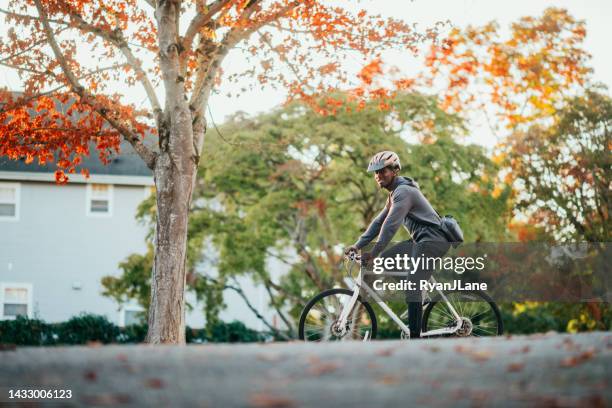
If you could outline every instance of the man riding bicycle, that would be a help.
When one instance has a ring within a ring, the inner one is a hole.
[[[375,180],[380,188],[386,189],[389,193],[385,207],[370,224],[367,229],[356,242],[345,250],[346,254],[355,251],[360,250],[376,238],[377,240],[371,251],[361,253],[361,260],[363,265],[369,265],[375,257],[386,258],[406,254],[413,258],[423,255],[427,257],[441,257],[447,252],[450,246],[446,236],[441,227],[442,220],[420,190],[418,184],[410,178],[398,175],[401,169],[400,159],[396,153],[389,151],[382,151],[373,156],[368,165],[367,172],[374,172]],[[408,323],[411,338],[419,338],[421,331],[422,307],[422,294],[420,290],[406,291],[406,302],[408,306]],[[412,239],[401,242],[388,249],[385,249],[402,224],[411,235]],[[411,275],[411,280],[429,279],[433,271],[421,267]]]

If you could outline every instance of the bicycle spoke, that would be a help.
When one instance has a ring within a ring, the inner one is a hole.
[[[305,336],[307,340],[312,338],[313,336],[317,336],[316,341],[320,341],[322,336],[321,337],[322,331],[320,334],[319,332],[316,332],[309,334]]]
[[[450,327],[456,322],[456,318],[451,313],[452,306],[462,319],[468,319],[471,324],[471,331],[457,335],[466,335],[469,333],[476,337],[489,336],[498,334],[500,330],[500,324],[499,319],[492,305],[480,295],[476,293],[466,293],[453,292],[445,294],[447,301],[439,300],[431,306],[427,315],[427,322],[424,322],[424,326],[427,331]]]
[[[434,315],[434,316],[441,326],[446,326],[450,324],[456,320],[452,318],[447,317],[449,316],[439,315]]]
[[[486,334],[494,335],[497,334],[497,330],[485,330],[479,327],[475,327],[473,330],[473,334],[476,330],[480,330],[480,331],[485,333]]]
[[[437,309],[437,312],[442,314],[452,320],[455,320],[455,318],[452,314],[448,308],[449,307],[445,304],[443,307],[441,304],[441,307]]]
[[[343,328],[333,326],[338,324],[342,309],[349,300],[352,294],[346,293],[332,293],[322,297],[317,301],[309,306],[309,310],[305,311],[306,315],[302,319],[301,336],[304,340],[317,342],[332,341],[357,340],[363,340],[367,333],[373,333],[372,319],[369,311],[359,299],[354,308],[346,317],[346,326]]]
[[[490,311],[490,309],[486,309],[481,312],[477,314],[470,317],[471,320],[472,318],[472,320],[481,315]]]
[[[327,317],[332,316],[332,314],[330,314],[330,312],[322,308],[321,306],[317,305],[313,305],[313,309],[319,312],[322,316]]]
[[[336,296],[332,296],[333,301],[336,305],[336,307],[339,315],[342,309],[342,305],[343,307],[341,300]]]
[[[476,305],[476,302],[465,302],[468,303],[465,307],[465,312],[466,316],[472,316],[472,312],[473,313],[478,311],[478,305]]]

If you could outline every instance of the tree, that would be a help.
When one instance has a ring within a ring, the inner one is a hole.
[[[582,47],[586,32],[585,23],[572,17],[566,9],[548,8],[538,17],[523,17],[511,25],[508,37],[500,32],[499,26],[495,21],[480,27],[455,28],[440,44],[433,44],[425,62],[430,69],[427,77],[431,83],[441,84],[443,89],[444,107],[456,112],[473,109],[495,114],[494,118],[488,117],[489,124],[494,132],[530,125],[538,121],[545,122],[562,104],[567,95],[579,90],[588,83],[591,70],[586,64],[590,56]]]
[[[184,343],[184,312],[185,266],[189,209],[200,156],[206,153],[204,142],[207,128],[205,112],[212,89],[221,89],[222,65],[230,50],[243,51],[245,58],[258,57],[245,72],[233,74],[227,79],[244,81],[247,76],[260,82],[288,88],[291,98],[306,98],[340,84],[350,83],[351,73],[342,59],[348,55],[358,56],[367,65],[358,77],[363,82],[355,94],[356,98],[390,96],[390,90],[371,81],[381,64],[377,53],[388,47],[414,50],[417,43],[435,37],[435,28],[419,35],[402,21],[371,16],[364,10],[355,13],[315,0],[296,1],[224,0],[9,0],[2,11],[10,28],[0,43],[0,63],[19,72],[23,92],[16,94],[3,90],[0,94],[0,154],[15,159],[23,157],[28,161],[51,162],[57,154],[57,181],[67,182],[66,173],[75,172],[93,142],[102,160],[118,149],[121,138],[129,143],[153,172],[157,193],[157,215],[148,339],[150,343]],[[120,81],[125,87],[140,86],[148,98],[149,109],[129,105],[113,85]],[[145,143],[145,135],[154,135],[157,144]],[[288,65],[287,72],[273,67],[279,62]],[[407,85],[400,80],[387,88]]]
[[[581,165],[572,164],[570,160],[586,160],[591,165],[605,165],[605,132],[588,126],[605,126],[605,96],[595,98],[604,104],[595,109],[588,61],[591,56],[582,48],[586,32],[585,22],[573,18],[565,9],[547,8],[541,16],[521,18],[510,26],[509,35],[501,34],[497,23],[493,22],[483,26],[452,30],[449,36],[438,45],[433,45],[427,59],[430,83],[441,83],[444,90],[444,107],[454,111],[467,111],[478,109],[486,113],[494,113],[495,117],[486,116],[491,128],[498,137],[494,160],[503,167],[499,177],[500,184],[513,184],[517,211],[527,210],[533,215],[537,208],[537,218],[524,225],[517,221],[510,226],[523,238],[543,238],[547,233],[555,239],[579,238],[607,240],[600,230],[587,232],[584,223],[593,221],[603,228],[607,204],[602,198],[601,185],[596,190],[597,203],[580,194],[579,184],[588,190],[593,187],[588,170]],[[576,142],[580,146],[586,140],[596,145],[583,146],[585,157],[573,150]],[[586,115],[581,119],[569,112],[576,109]],[[596,175],[605,186],[603,170],[599,169]],[[577,183],[575,187],[567,187],[566,182]],[[551,206],[551,210],[544,209],[545,204]]]
[[[612,101],[610,97],[595,90],[589,90],[584,95],[570,99],[563,108],[556,112],[554,125],[547,127],[534,125],[525,132],[518,132],[512,136],[507,150],[508,160],[512,168],[512,176],[518,189],[517,204],[520,209],[526,210],[532,224],[541,227],[557,241],[574,240],[592,242],[606,242],[610,240],[610,217],[612,202],[610,183],[612,179],[612,162],[610,154],[612,143]]]
[[[209,137],[216,141],[206,153],[200,167],[190,222],[189,237],[193,260],[199,260],[202,253],[202,234],[208,236],[219,254],[217,281],[223,283],[245,274],[266,288],[270,301],[290,327],[308,298],[315,292],[344,283],[340,248],[353,242],[384,204],[386,196],[377,189],[365,168],[371,156],[379,150],[392,149],[398,152],[404,163],[403,174],[415,177],[438,210],[455,214],[463,225],[468,241],[493,241],[505,238],[509,209],[507,203],[509,188],[494,195],[496,166],[479,146],[459,144],[452,139],[465,133],[462,120],[441,110],[435,97],[412,93],[402,93],[389,102],[389,109],[380,109],[378,101],[371,101],[358,110],[358,102],[345,103],[348,108],[334,115],[319,115],[302,103],[294,103],[282,109],[252,118],[237,114]],[[209,271],[195,268],[196,262],[189,262],[190,287],[205,298],[215,293],[199,286],[197,282],[207,282],[211,277]],[[265,266],[269,256],[289,264],[289,273],[278,281]],[[115,289],[127,288],[133,281],[131,277],[142,269],[136,266],[113,280]],[[321,108],[327,106],[327,99],[344,100],[348,95],[336,93],[319,98]],[[405,139],[408,133],[425,143],[407,143]],[[130,295],[129,290],[121,290],[122,295]],[[284,316],[287,309],[291,316]]]

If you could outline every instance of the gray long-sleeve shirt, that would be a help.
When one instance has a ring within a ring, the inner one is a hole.
[[[419,189],[418,184],[409,178],[397,176],[390,190],[390,196],[385,207],[371,223],[355,244],[360,250],[378,236],[377,242],[372,251],[373,256],[377,256],[386,247],[402,224],[410,233],[415,242],[434,241],[446,242],[447,240],[443,233],[436,225],[440,225],[441,221],[439,216]]]

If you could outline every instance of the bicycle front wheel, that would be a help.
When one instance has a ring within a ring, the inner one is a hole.
[[[377,321],[373,310],[370,304],[364,301],[359,297],[352,312],[348,316],[347,322],[344,328],[339,327],[339,319],[343,306],[353,294],[351,290],[339,288],[324,291],[315,296],[307,303],[302,312],[299,324],[299,338],[304,341],[317,342],[346,340],[350,339],[357,340],[371,339],[375,338],[377,330]]]
[[[443,292],[447,299],[448,303],[439,295],[431,302],[427,305],[423,316],[422,331],[425,332],[432,330],[457,327],[457,319],[450,310],[449,305],[458,313],[462,321],[462,327],[453,335],[458,336],[473,336],[478,337],[499,335],[503,334],[503,322],[498,307],[493,301],[485,292],[477,291],[468,292],[459,291]]]

